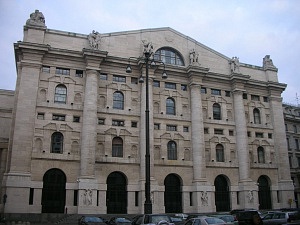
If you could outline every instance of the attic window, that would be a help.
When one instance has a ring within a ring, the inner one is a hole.
[[[164,62],[165,64],[169,64],[174,65],[184,66],[184,62],[180,54],[175,50],[171,48],[161,48],[155,52],[154,59],[156,60],[160,60]]]

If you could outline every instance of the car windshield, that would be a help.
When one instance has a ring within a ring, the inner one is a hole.
[[[234,217],[229,215],[225,216],[221,216],[220,219],[224,220],[226,222],[233,222],[234,221]]]
[[[220,219],[216,218],[207,218],[204,220],[208,223],[206,224],[217,224],[224,223],[224,221]]]
[[[166,215],[153,215],[150,217],[150,221],[148,222],[153,223],[157,223],[163,220],[169,222],[171,222],[168,216]]]
[[[85,217],[84,220],[86,222],[103,222],[103,220],[101,218],[97,217]]]
[[[117,218],[116,221],[117,222],[125,223],[130,222],[131,222],[129,219],[125,218]]]

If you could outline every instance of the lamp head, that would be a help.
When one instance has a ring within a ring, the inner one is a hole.
[[[166,71],[164,70],[162,74],[162,78],[164,79],[168,79],[166,78],[168,77]]]
[[[132,69],[130,65],[128,65],[126,69],[126,73],[131,73],[132,71]]]
[[[144,80],[142,76],[139,78],[139,83],[144,83]]]

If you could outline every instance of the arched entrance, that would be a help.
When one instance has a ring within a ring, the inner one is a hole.
[[[260,176],[258,180],[258,185],[259,191],[258,189],[259,204],[259,208],[260,210],[267,209],[271,209],[272,207],[271,202],[271,198],[270,187],[269,180],[267,176]]]
[[[173,174],[169,174],[165,179],[164,181],[165,189],[164,196],[165,212],[168,213],[178,213],[182,212],[182,198],[181,185],[181,181],[177,175]]]
[[[221,175],[217,176],[214,182],[215,190],[215,200],[216,210],[217,212],[224,211],[230,211],[230,204],[231,206],[230,199],[229,186],[227,180],[227,179],[224,175]]]
[[[113,172],[108,176],[107,181],[107,192],[106,199],[107,213],[110,214],[114,214],[118,213],[123,214],[127,214],[127,182],[126,178],[122,173],[118,172]]]
[[[66,177],[63,171],[62,171],[58,169],[49,169],[44,175],[43,179],[42,200],[42,213],[64,213],[65,206],[66,192],[65,185],[66,187]]]

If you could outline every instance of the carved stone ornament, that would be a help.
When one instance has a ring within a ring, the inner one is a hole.
[[[151,55],[153,52],[153,47],[152,42],[149,42],[146,40],[141,41],[143,42],[143,53],[149,53]]]
[[[190,50],[189,57],[190,61],[190,65],[194,65],[194,64],[198,63],[199,53],[196,52],[195,49],[191,49],[193,50]]]
[[[39,26],[44,27],[45,25],[45,18],[43,14],[43,13],[38,10],[35,10],[35,12],[30,14],[30,18],[26,21],[26,25]]]
[[[266,55],[263,59],[263,68],[266,69],[276,69],[276,68],[273,63],[272,58],[271,60],[270,55]]]
[[[237,57],[232,57],[231,61],[230,59],[230,64],[231,72],[234,73],[240,73],[239,66],[240,68],[239,58]]]
[[[98,32],[94,30],[93,29],[92,33],[91,33],[88,35],[89,45],[92,49],[96,49],[98,50],[100,49],[101,39],[101,34]]]

